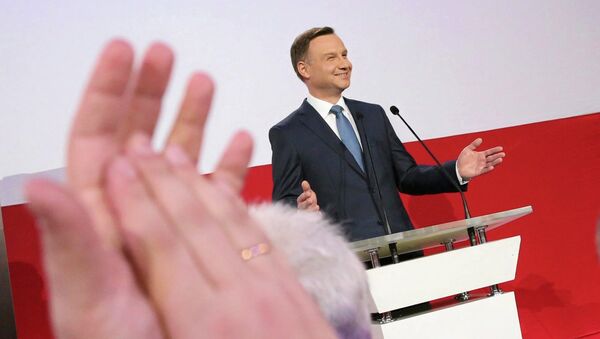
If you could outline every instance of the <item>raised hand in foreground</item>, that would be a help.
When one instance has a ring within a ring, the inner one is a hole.
[[[153,151],[149,142],[160,111],[161,102],[171,71],[173,56],[169,48],[161,44],[153,44],[145,55],[138,73],[133,70],[133,50],[127,42],[117,40],[110,43],[101,54],[75,118],[69,142],[66,186],[39,180],[30,182],[27,188],[31,208],[39,222],[55,334],[61,338],[167,338],[208,337],[212,338],[305,337],[333,338],[334,334],[313,301],[301,286],[278,249],[272,247],[263,232],[249,215],[239,195],[251,152],[251,140],[246,133],[238,133],[224,152],[215,172],[210,179],[197,175],[195,166],[213,90],[212,80],[201,74],[194,74],[190,79],[177,121],[162,155]]]

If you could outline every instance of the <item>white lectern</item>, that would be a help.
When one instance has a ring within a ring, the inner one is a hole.
[[[520,244],[519,236],[488,242],[485,232],[517,219],[532,212],[531,205],[521,208],[432,226],[355,242],[351,246],[363,260],[370,260],[374,266],[367,273],[372,300],[370,312],[381,314],[381,320],[373,324],[373,338],[396,338],[521,338],[521,334],[514,293],[501,291],[497,284],[514,280]],[[399,254],[442,245],[446,247],[446,252],[385,266],[379,266],[379,258],[390,256],[389,244],[395,243]],[[453,305],[416,314],[401,316],[397,319],[392,318],[390,311],[454,295],[460,302]],[[477,245],[454,250],[453,243],[468,239],[468,228],[476,230],[478,241]],[[490,286],[490,295],[473,297],[468,291]]]

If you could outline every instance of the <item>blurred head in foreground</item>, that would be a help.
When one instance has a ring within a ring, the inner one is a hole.
[[[368,286],[364,267],[350,248],[348,243],[341,233],[341,228],[325,219],[322,214],[300,210],[281,205],[262,205],[253,207],[250,211],[251,216],[261,225],[273,244],[281,250],[298,276],[301,284],[313,297],[326,317],[337,332],[340,338],[349,339],[370,338],[370,316],[368,312]]]

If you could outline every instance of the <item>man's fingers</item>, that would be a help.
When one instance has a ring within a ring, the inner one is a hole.
[[[315,200],[311,197],[309,197],[302,202],[302,203],[305,207],[309,207],[309,206],[313,205],[314,201]]]
[[[213,179],[224,183],[232,189],[235,194],[239,193],[243,187],[248,169],[248,165],[251,159],[253,144],[252,137],[246,132],[242,131],[236,133],[223,153],[217,167],[212,175]]]
[[[487,156],[495,154],[503,151],[503,147],[499,146],[498,146],[491,148],[483,152]]]
[[[301,200],[298,200],[297,203],[297,208],[301,209],[305,209],[310,205],[307,202],[307,197],[306,197]]]
[[[318,210],[316,195],[311,190],[310,194],[309,192],[302,193],[297,200],[297,205],[299,209],[304,209],[315,210],[315,208]]]
[[[120,132],[121,133],[120,140],[124,142],[130,134],[136,131],[140,131],[152,136],[161,109],[162,99],[169,81],[172,69],[174,58],[173,53],[169,47],[162,43],[155,43],[150,46],[143,59],[142,63],[135,86],[131,95],[126,121]]]
[[[500,158],[496,159],[491,162],[486,166],[488,167],[493,167],[501,163],[502,161],[503,163],[503,158]]]
[[[204,128],[210,108],[214,92],[214,84],[211,78],[207,75],[203,73],[196,73],[189,80],[185,96],[182,102],[179,113],[167,141],[167,145],[176,144],[184,150],[193,163],[197,163],[202,143],[204,132]]]
[[[481,172],[481,174],[484,174],[489,172],[493,170],[494,168],[494,166],[486,166],[486,168],[485,166]]]
[[[305,191],[298,196],[297,201],[299,203],[305,203],[310,200],[311,200],[311,202],[314,197],[314,192],[312,191]]]
[[[309,198],[310,194],[309,192],[304,192],[302,193],[298,196],[297,201],[299,203],[303,202],[307,199]]]
[[[501,152],[486,157],[486,162],[491,163],[489,162],[493,162],[499,159],[501,160],[505,155],[505,153]]]

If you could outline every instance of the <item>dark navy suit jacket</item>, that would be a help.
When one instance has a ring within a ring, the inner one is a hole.
[[[407,213],[399,197],[398,191],[414,195],[456,191],[454,187],[436,167],[417,165],[411,155],[407,152],[395,133],[382,107],[377,105],[344,98],[346,103],[356,123],[363,149],[363,158],[366,173],[361,170],[355,159],[315,109],[305,100],[299,108],[269,130],[269,137],[272,148],[272,168],[274,185],[272,197],[274,201],[283,201],[296,207],[296,198],[302,193],[301,182],[307,180],[317,195],[318,203],[322,210],[334,220],[342,223],[349,239],[355,241],[385,235],[384,209],[393,233],[413,229]],[[455,160],[442,165],[455,178]],[[374,169],[379,183],[380,193],[375,182]]]

